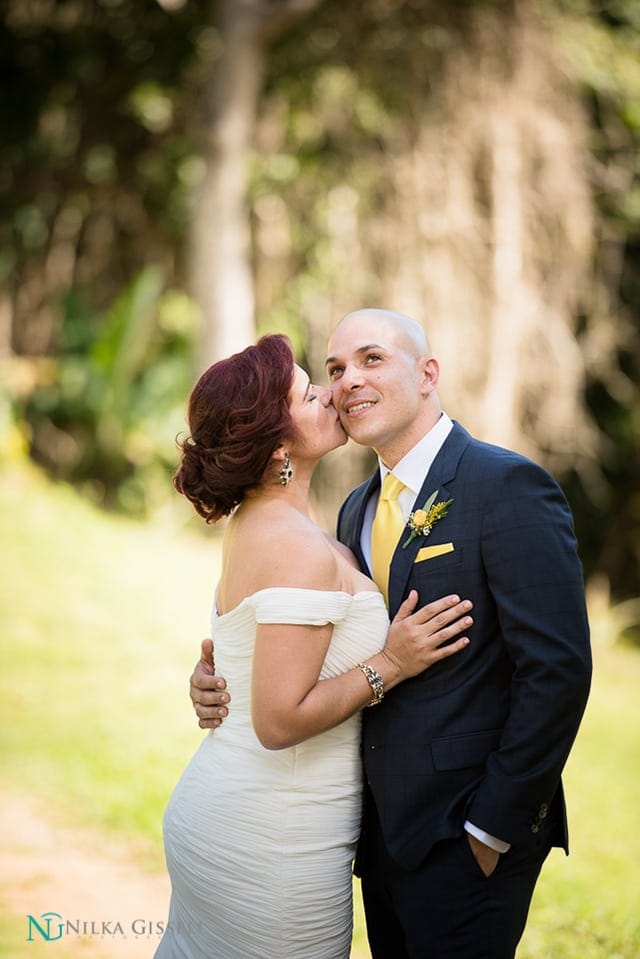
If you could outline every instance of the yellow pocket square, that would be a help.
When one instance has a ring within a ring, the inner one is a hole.
[[[450,542],[450,543],[428,546],[419,550],[414,560],[414,563],[420,562],[429,559],[454,551],[454,544]]]

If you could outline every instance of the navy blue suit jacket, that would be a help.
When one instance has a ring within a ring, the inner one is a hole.
[[[569,848],[560,775],[579,727],[590,685],[591,659],[582,574],[569,507],[557,483],[541,467],[513,452],[476,441],[456,423],[427,474],[415,504],[421,508],[433,491],[438,490],[438,501],[453,499],[446,517],[437,522],[427,538],[418,536],[404,549],[407,533],[402,534],[391,563],[389,597],[391,619],[411,588],[418,590],[420,606],[452,592],[474,601],[469,647],[392,690],[380,705],[364,711],[363,756],[366,774],[389,852],[403,867],[416,868],[439,839],[460,835],[465,820],[514,845],[547,842]],[[359,542],[366,504],[379,487],[379,471],[349,495],[338,516],[338,538],[353,551],[364,570],[368,569]],[[438,546],[449,551],[423,559],[425,548]],[[359,853],[366,852],[366,828]]]

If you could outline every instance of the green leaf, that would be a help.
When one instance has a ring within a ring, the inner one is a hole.
[[[435,490],[431,495],[427,501],[422,508],[427,513],[433,505],[437,497],[439,490]]]

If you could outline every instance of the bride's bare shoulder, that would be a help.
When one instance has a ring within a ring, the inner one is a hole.
[[[326,534],[317,526],[304,517],[287,511],[272,512],[266,511],[260,516],[255,515],[251,523],[236,526],[227,544],[226,557],[228,565],[245,579],[250,579],[252,591],[273,586],[306,587],[318,589],[339,589],[341,582],[338,560],[328,541]]]
[[[332,548],[355,569],[359,571],[359,565],[354,555],[350,549],[328,534],[324,534]]]

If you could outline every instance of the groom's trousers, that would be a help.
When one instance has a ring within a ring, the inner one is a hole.
[[[405,870],[391,858],[386,850],[372,802],[367,802],[366,850],[361,863],[362,886],[369,942],[373,959],[513,959],[517,944],[523,932],[531,899],[539,872],[550,849],[550,842],[520,851],[514,847],[500,857],[496,870],[489,878],[485,877],[475,859],[465,833],[436,843],[423,863],[415,870]]]

